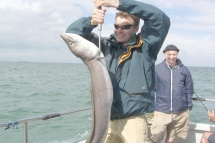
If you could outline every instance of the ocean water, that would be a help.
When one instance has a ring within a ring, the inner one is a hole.
[[[83,64],[75,64],[67,63],[63,64],[45,63],[17,62],[0,62],[0,124],[10,121],[39,117],[53,113],[61,113],[91,107],[91,99],[89,83],[90,83],[90,76],[87,67]],[[46,121],[41,120],[28,123],[28,139],[29,143],[76,143],[85,139],[88,137],[90,132],[92,119],[91,114],[91,110],[87,110],[57,117]],[[189,68],[193,78],[195,91],[199,97],[213,99],[215,99],[215,67],[187,67]],[[17,129],[12,129],[4,130],[4,128],[0,128],[0,143],[24,143],[24,128],[23,124],[19,124]],[[199,101],[194,101],[194,106],[190,113],[190,121],[200,123],[210,123],[207,118],[207,112]],[[209,109],[215,109],[214,102],[205,101],[204,104]]]

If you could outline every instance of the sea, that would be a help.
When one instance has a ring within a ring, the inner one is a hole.
[[[91,129],[92,121],[92,110],[79,111],[86,108],[90,108],[92,104],[90,90],[90,77],[88,69],[84,63],[44,63],[22,62],[0,62],[0,125],[12,121],[14,122],[29,119],[34,119],[38,117],[42,117],[49,114],[60,113],[61,116],[47,120],[36,120],[28,123],[28,143],[77,143],[88,138]],[[188,67],[192,75],[194,83],[195,93],[193,97],[199,96],[200,98],[215,99],[215,67]],[[0,127],[0,143],[24,143],[24,124],[18,124],[17,129],[13,128],[5,129],[5,127]],[[201,102],[197,101],[193,101],[194,106],[190,113],[190,122],[212,124],[207,117],[207,112]],[[203,103],[207,109],[211,110],[215,109],[215,102],[211,101],[203,101]],[[63,114],[61,113],[72,112],[71,114]]]

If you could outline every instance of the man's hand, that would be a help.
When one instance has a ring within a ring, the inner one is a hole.
[[[214,110],[213,109],[211,113],[208,109],[208,114],[207,115],[210,121],[214,122],[214,118],[215,118],[214,114]]]
[[[91,25],[96,25],[105,23],[104,22],[104,18],[106,10],[105,8],[103,9],[99,9],[103,6],[106,7],[110,7],[117,8],[119,5],[119,0],[94,0],[94,4],[96,7],[93,12],[91,22],[90,20]]]
[[[90,20],[91,25],[96,25],[104,23],[104,18],[106,10],[106,9],[101,10],[99,9],[94,9],[92,16],[91,22]]]
[[[103,6],[106,7],[110,7],[117,8],[119,5],[119,0],[94,0],[94,6],[95,4],[96,8],[99,8]]]

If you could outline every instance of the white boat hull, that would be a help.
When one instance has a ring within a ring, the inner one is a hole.
[[[187,138],[186,140],[178,139],[175,140],[175,143],[200,143],[201,138],[203,133],[207,131],[215,132],[215,125],[206,124],[198,123],[190,123],[189,133]],[[86,141],[87,140],[80,142],[78,143],[85,143]],[[164,143],[164,141],[161,142]]]
[[[200,143],[201,138],[203,133],[207,131],[215,132],[215,125],[206,124],[196,123],[190,123],[189,133],[187,138],[186,140],[176,139],[175,143]]]

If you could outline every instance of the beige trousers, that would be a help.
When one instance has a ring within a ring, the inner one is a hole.
[[[164,133],[166,132],[166,138],[170,140],[174,140],[176,137],[184,139],[186,139],[188,133],[189,127],[189,111],[188,109],[180,113],[176,114],[171,113],[167,114],[168,113],[159,112],[155,111],[154,114],[154,123],[152,123],[151,130],[153,142],[160,143],[165,135]]]
[[[144,115],[140,115],[138,116],[134,116],[124,119],[115,120],[111,121],[109,127],[107,135],[105,140],[104,143],[148,143],[148,127],[146,118]]]

